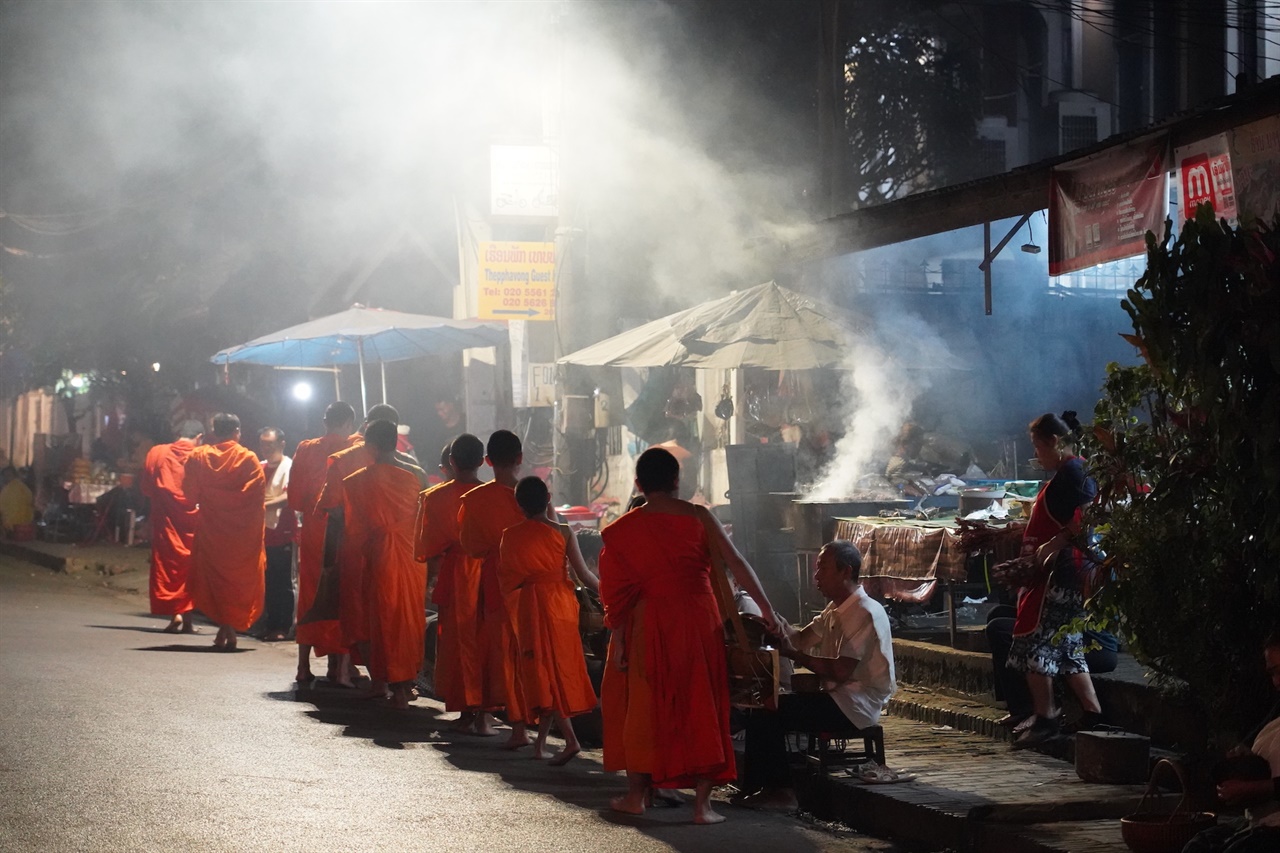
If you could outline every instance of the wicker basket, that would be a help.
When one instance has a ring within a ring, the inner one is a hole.
[[[1188,787],[1181,766],[1167,759],[1161,759],[1153,768],[1148,785],[1136,812],[1121,819],[1122,838],[1134,853],[1178,853],[1195,834],[1216,825],[1216,816],[1212,813],[1185,811]],[[1155,779],[1163,765],[1168,765],[1177,777],[1184,795],[1172,813],[1155,813],[1143,812],[1148,798],[1156,790]]]

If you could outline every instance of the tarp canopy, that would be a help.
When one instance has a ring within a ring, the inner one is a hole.
[[[670,366],[725,369],[750,367],[772,370],[799,370],[821,368],[848,368],[857,341],[874,342],[876,333],[868,320],[838,307],[782,287],[771,281],[655,320],[562,357],[558,363],[587,366],[642,367]],[[911,368],[964,368],[948,355],[914,352],[911,340],[893,345],[894,359]]]
[[[440,353],[455,352],[474,347],[492,347],[507,342],[507,330],[504,324],[445,318],[357,306],[340,313],[302,323],[219,352],[210,360],[219,364],[244,363],[279,367],[322,367],[369,362],[391,362]]]

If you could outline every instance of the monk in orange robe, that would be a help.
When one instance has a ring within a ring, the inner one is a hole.
[[[365,556],[364,591],[366,610],[369,620],[368,665],[372,681],[390,686],[394,707],[408,708],[413,683],[421,667],[424,648],[426,591],[426,568],[414,558],[418,495],[426,478],[425,471],[396,459],[397,425],[385,419],[369,424],[365,434],[365,446],[374,454],[374,463],[343,480],[344,538],[350,548],[359,550]]]
[[[326,435],[300,442],[293,457],[288,494],[288,507],[302,515],[302,524],[298,553],[298,585],[297,612],[300,617],[307,614],[314,602],[323,562],[326,514],[316,508],[325,480],[328,460],[331,455],[349,447],[354,441],[355,415],[351,405],[336,401],[325,410]],[[340,625],[336,619],[297,624],[298,663],[296,681],[302,685],[314,680],[310,667],[310,655],[328,656],[327,678],[331,683],[351,686],[347,665],[346,647],[342,643]]]
[[[398,425],[398,411],[388,404],[378,404],[369,409],[359,435],[353,436],[351,446],[330,456],[327,465],[325,483],[317,502],[317,510],[326,513],[325,554],[326,565],[337,564],[339,576],[339,619],[342,642],[354,659],[368,667],[370,628],[365,585],[366,557],[363,551],[350,543],[343,534],[345,524],[343,490],[345,479],[353,473],[374,463],[373,450],[365,447],[363,433],[376,420],[386,420]],[[374,679],[370,689],[373,696],[387,695],[387,685]],[[408,458],[397,455],[398,459],[413,467]]]
[[[183,487],[185,461],[198,444],[203,432],[203,425],[194,419],[181,423],[174,443],[153,446],[147,453],[139,481],[139,489],[150,501],[150,514],[152,526],[149,589],[152,614],[171,616],[164,633],[193,633],[196,628],[188,615],[193,608],[188,588],[192,544],[195,536],[197,509],[195,503],[186,496]]]
[[[435,578],[432,600],[438,608],[438,635],[434,682],[437,695],[444,701],[446,710],[461,713],[453,728],[459,731],[488,735],[495,734],[487,712],[497,708],[484,706],[478,608],[482,561],[468,556],[460,545],[458,519],[462,496],[481,484],[476,473],[484,458],[484,445],[475,435],[461,434],[447,448],[451,479],[422,492],[419,499],[417,537],[414,557],[428,565]]]
[[[504,530],[500,547],[499,576],[506,605],[515,628],[523,703],[531,719],[537,717],[540,723],[534,745],[534,759],[551,758],[552,766],[563,766],[581,751],[570,717],[590,712],[599,704],[588,676],[579,628],[575,580],[598,592],[598,579],[587,569],[571,528],[547,518],[551,495],[545,483],[537,477],[526,477],[518,483],[514,494],[527,520]],[[555,722],[566,744],[554,758],[544,749],[551,722]],[[565,568],[573,569],[573,579]]]
[[[669,451],[655,446],[644,452],[636,464],[636,484],[646,497],[645,505],[631,511],[603,530],[604,549],[600,563],[600,591],[612,637],[602,690],[605,770],[626,770],[630,790],[610,803],[614,811],[643,814],[650,789],[695,787],[694,822],[717,823],[724,819],[709,807],[712,785],[737,778],[729,725],[729,700],[722,618],[712,587],[712,548],[720,553],[740,586],[759,604],[767,629],[778,632],[777,618],[758,580],[708,510],[678,499],[679,463]]]
[[[183,485],[186,497],[199,505],[189,585],[194,606],[220,627],[213,646],[224,651],[235,651],[237,632],[247,631],[262,611],[265,588],[265,476],[256,454],[239,444],[240,424],[238,416],[222,413],[213,417],[210,442],[194,449],[185,461]]]
[[[502,596],[499,575],[500,544],[504,529],[524,521],[524,514],[516,501],[514,491],[523,457],[520,439],[511,431],[499,430],[491,435],[486,448],[486,460],[493,469],[495,479],[468,492],[463,496],[459,513],[459,540],[464,551],[471,557],[482,560],[478,610],[480,623],[482,684],[484,691],[483,704],[486,708],[504,706],[512,732],[504,747],[516,749],[529,744],[525,726],[530,720],[522,702],[514,629]]]

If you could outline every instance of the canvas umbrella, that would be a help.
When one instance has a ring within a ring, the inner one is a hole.
[[[360,365],[362,405],[367,408],[364,368],[366,361],[384,363],[478,347],[493,347],[507,342],[507,330],[504,324],[467,320],[461,320],[372,308],[356,305],[351,309],[290,327],[219,352],[210,360],[219,364],[245,363],[286,368],[324,368],[348,364]],[[383,399],[387,395],[383,371]]]
[[[664,317],[562,357],[559,363],[590,366],[642,367],[673,366],[722,369],[752,367],[776,370],[795,370],[841,366],[847,354],[847,343],[866,332],[866,323],[846,311],[768,282]]]

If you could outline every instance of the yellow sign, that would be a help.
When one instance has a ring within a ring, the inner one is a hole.
[[[478,284],[478,318],[485,320],[508,320],[512,319],[550,321],[555,319],[555,248],[553,243],[539,242],[480,242],[479,247]]]

